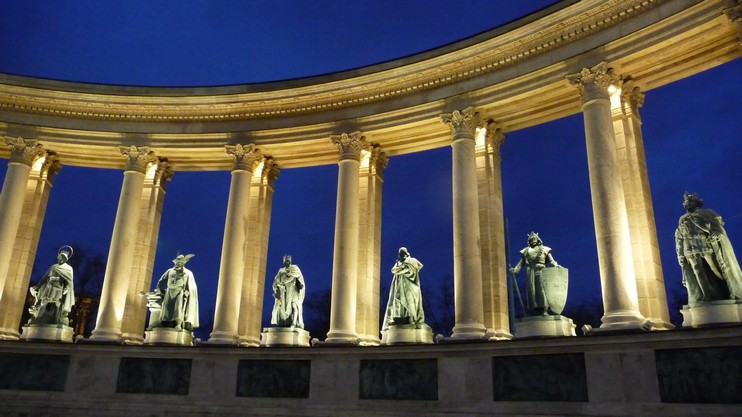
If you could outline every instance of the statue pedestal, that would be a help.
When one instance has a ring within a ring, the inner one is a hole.
[[[433,344],[433,336],[432,329],[424,323],[418,326],[409,324],[397,325],[389,325],[386,329],[381,331],[382,334],[381,345],[410,344]]]
[[[193,335],[191,331],[185,330],[177,330],[173,328],[161,327],[160,327],[145,331],[144,345],[169,345],[192,346],[193,342]]]
[[[516,320],[515,337],[517,339],[531,337],[553,337],[576,336],[575,329],[576,326],[570,318],[560,315],[546,315],[542,316],[529,316]]]
[[[291,347],[310,347],[310,334],[308,331],[298,328],[272,327],[270,328],[264,328],[261,337],[260,346],[270,347],[274,346]]]
[[[742,323],[742,300],[723,300],[700,303],[692,307],[684,305],[680,312],[682,313],[684,319],[682,325],[684,327],[699,327],[728,324],[737,324]]]
[[[38,340],[49,341],[53,341],[67,343],[72,343],[73,339],[74,331],[72,327],[64,325],[44,324],[32,324],[22,327],[22,333],[20,337],[21,340],[34,341]]]

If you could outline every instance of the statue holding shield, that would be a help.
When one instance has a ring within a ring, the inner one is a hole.
[[[549,315],[559,315],[565,306],[568,286],[568,270],[560,266],[553,257],[551,248],[544,245],[537,232],[531,232],[528,236],[528,246],[520,251],[521,258],[514,268],[509,271],[514,274],[518,273],[523,265],[527,266],[526,283],[527,303],[526,314],[530,316]],[[546,268],[547,264],[552,264],[556,268]]]

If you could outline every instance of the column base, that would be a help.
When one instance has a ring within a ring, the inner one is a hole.
[[[537,337],[563,337],[576,336],[575,330],[576,326],[570,318],[560,315],[548,315],[544,316],[528,316],[516,321],[515,339]]]
[[[210,334],[208,341],[204,342],[205,345],[220,346],[239,346],[239,337],[236,333],[217,331],[215,331]]]
[[[498,341],[513,340],[513,334],[508,331],[500,329],[497,330],[493,329],[488,329],[486,332],[486,338],[491,341]]]
[[[193,335],[191,331],[185,330],[177,330],[173,328],[162,327],[164,328],[156,328],[145,331],[144,345],[165,345],[188,346],[193,346]]]
[[[649,331],[653,330],[653,323],[649,320],[641,316],[638,312],[631,310],[618,310],[604,315],[601,319],[602,325],[598,328],[593,328],[588,325],[583,326],[583,331],[586,335],[591,334],[605,332],[636,332]]]
[[[141,345],[143,344],[145,339],[140,335],[135,334],[131,333],[124,333],[122,336],[122,340],[124,345]]]
[[[272,327],[270,328],[264,328],[261,337],[260,346],[271,347],[275,346],[290,347],[310,347],[310,333],[304,329],[280,327]]]
[[[260,346],[260,338],[244,336],[240,336],[238,342],[240,347],[256,347]]]
[[[19,340],[21,334],[16,330],[5,328],[0,328],[0,340],[4,340],[13,341]]]
[[[73,343],[74,329],[71,327],[63,325],[33,325],[23,326],[20,338],[21,340],[32,341],[50,341],[68,343]]]
[[[340,331],[330,331],[324,341],[318,341],[313,345],[320,346],[334,345],[337,346],[359,346],[360,341],[356,333],[352,333]]]
[[[482,324],[456,324],[453,329],[450,339],[455,340],[487,340],[486,330]]]
[[[685,305],[680,311],[683,316],[682,328],[690,327],[694,328],[718,325],[737,324],[742,323],[742,300],[734,299],[729,300],[724,300],[705,302],[700,302],[692,307]]]
[[[381,345],[417,344],[433,344],[433,336],[432,329],[427,325],[423,323],[419,325],[408,324],[398,325],[391,325],[381,331],[382,336]]]
[[[91,342],[112,343],[122,343],[122,334],[119,330],[97,329],[97,328],[92,331],[91,336],[86,340]]]
[[[376,346],[380,345],[381,341],[382,340],[377,337],[375,337],[367,335],[360,335],[358,338],[360,347],[361,346]]]

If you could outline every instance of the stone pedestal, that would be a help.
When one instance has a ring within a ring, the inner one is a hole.
[[[272,328],[264,328],[261,337],[260,346],[270,347],[275,346],[288,347],[292,346],[297,347],[310,347],[310,335],[308,331],[302,329],[296,328],[270,327]]]
[[[742,300],[719,300],[721,301],[704,302],[692,307],[685,304],[681,310],[684,319],[682,325],[684,327],[699,327],[729,324],[737,324],[742,323]]]
[[[56,325],[52,324],[40,325],[31,324],[33,325],[23,326],[20,338],[21,340],[34,341],[51,341],[67,343],[72,343],[73,339],[74,331],[72,327],[64,325]]]
[[[409,324],[403,325],[391,325],[386,329],[381,331],[382,335],[381,345],[410,344],[433,344],[433,336],[432,329],[424,323],[418,326]]]
[[[145,331],[144,345],[168,345],[189,346],[193,346],[193,335],[191,331],[185,330],[179,330],[172,328],[160,327]]]
[[[516,321],[515,337],[516,339],[532,337],[553,337],[576,336],[575,330],[576,326],[570,318],[560,315],[547,315],[545,316],[531,316],[525,317]]]

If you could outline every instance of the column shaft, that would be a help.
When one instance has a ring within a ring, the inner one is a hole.
[[[20,325],[30,280],[48,200],[54,177],[61,167],[61,165],[53,152],[46,151],[44,157],[39,157],[34,163],[27,182],[20,224],[16,236],[13,248],[13,253],[9,267],[0,305],[0,339],[9,340],[18,340],[20,335],[18,331]]]
[[[0,241],[0,289],[4,288],[13,253],[13,247],[21,219],[25,197],[25,193],[33,161],[43,152],[42,147],[33,140],[25,140],[21,138],[11,138],[5,137],[5,143],[11,146],[11,155],[0,195]]]
[[[263,298],[267,267],[267,257],[274,186],[274,182],[280,171],[276,163],[271,158],[266,158],[252,177],[250,196],[250,206],[248,220],[245,270],[239,317],[239,346],[250,347],[260,346],[260,339],[264,299]]]
[[[356,329],[357,278],[358,268],[359,205],[359,171],[361,150],[367,148],[365,139],[358,131],[349,135],[345,134],[331,137],[340,152],[336,214],[332,284],[330,327],[325,343],[353,344],[358,344]]]
[[[455,324],[452,339],[485,339],[485,332],[482,299],[482,268],[480,238],[480,229],[474,132],[477,124],[477,115],[472,108],[443,115],[441,119],[452,128],[452,156],[454,257]]]
[[[122,323],[123,341],[127,344],[142,344],[147,309],[146,299],[139,294],[150,291],[153,275],[153,270],[165,195],[165,185],[172,176],[172,172],[168,166],[166,160],[161,160],[156,164],[152,164],[149,168],[145,177],[144,186],[140,201],[139,218],[133,263]]]
[[[591,190],[604,308],[601,330],[639,329],[643,327],[645,321],[638,309],[638,299],[624,194],[617,158],[617,152],[611,112],[610,96],[608,90],[615,79],[603,63],[591,69],[584,69],[581,73],[567,77],[571,82],[581,88]]]
[[[232,173],[224,234],[214,319],[214,327],[208,342],[214,344],[237,345],[239,341],[238,329],[241,298],[245,265],[245,250],[251,179],[254,165],[262,156],[258,150],[251,145],[236,145],[227,147],[227,152],[234,155],[235,163]]]
[[[122,323],[134,258],[134,251],[136,244],[141,202],[146,170],[149,164],[155,162],[155,157],[147,147],[122,147],[121,152],[128,158],[114,225],[96,322],[96,326],[91,335],[90,339],[94,341],[113,342],[122,342]]]
[[[476,146],[476,162],[479,203],[483,289],[482,293],[484,313],[484,324],[487,330],[488,338],[492,340],[507,340],[512,339],[509,322],[507,275],[505,255],[504,221],[500,153],[500,147],[504,140],[504,135],[493,123],[489,123],[486,130],[486,134],[478,134]]]
[[[359,216],[359,237],[356,328],[361,345],[378,345],[380,341],[379,335],[380,273],[381,223],[383,171],[389,161],[379,146],[375,145],[364,155],[361,165],[359,188],[360,211]]]
[[[653,323],[653,329],[670,329],[674,327],[670,322],[653,208],[641,128],[641,121],[638,111],[643,102],[644,96],[637,88],[632,90],[625,84],[620,99],[612,102],[613,120],[618,160],[626,204],[631,241],[634,268],[637,286],[639,309],[642,315]]]

